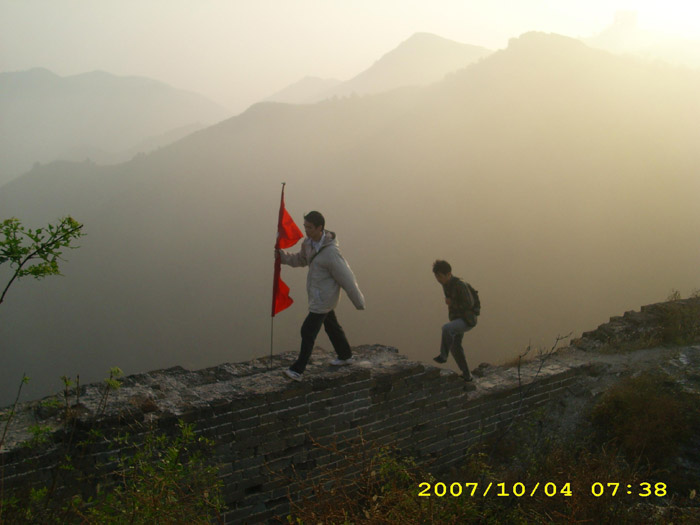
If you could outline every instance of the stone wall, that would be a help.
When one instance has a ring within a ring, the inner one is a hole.
[[[289,512],[288,494],[300,498],[302,487],[320,478],[325,470],[341,461],[342,451],[351,448],[361,439],[375,447],[389,443],[437,473],[462,461],[470,446],[516,419],[566,395],[591,366],[578,360],[569,364],[562,360],[534,361],[519,368],[478,367],[475,390],[452,371],[407,360],[393,348],[376,345],[355,348],[355,364],[337,369],[326,365],[332,355],[317,348],[302,383],[289,381],[279,373],[293,361],[294,355],[276,356],[271,368],[264,359],[194,371],[177,368],[129,376],[109,400],[107,410],[100,410],[101,385],[81,386],[73,444],[86,437],[93,428],[108,437],[84,449],[84,453],[72,459],[81,473],[90,473],[97,464],[114,468],[115,442],[110,438],[128,432],[137,437],[152,427],[175,434],[179,418],[194,425],[197,431],[215,441],[214,463],[219,467],[226,506],[225,523],[258,523]],[[58,493],[70,494],[81,488],[74,475],[57,468],[65,456],[61,409],[47,410],[44,403],[35,402],[20,406],[0,456],[4,471],[4,493],[23,486],[55,486]],[[20,445],[32,437],[28,430],[35,423],[55,430],[49,444],[30,447]]]
[[[631,345],[635,347],[647,347],[667,343],[673,344],[694,342],[700,339],[700,297],[687,298],[642,306],[640,311],[627,311],[621,316],[610,317],[610,321],[599,326],[594,330],[583,333],[580,339],[572,341],[572,346],[585,350],[598,350],[606,346]],[[685,341],[677,341],[678,337]]]

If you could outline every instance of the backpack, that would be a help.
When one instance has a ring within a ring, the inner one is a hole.
[[[476,317],[480,315],[481,302],[479,298],[478,291],[471,286],[470,284],[465,282],[466,287],[472,298],[472,311]]]

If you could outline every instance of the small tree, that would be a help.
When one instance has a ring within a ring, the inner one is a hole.
[[[68,216],[59,220],[58,224],[50,224],[46,227],[34,230],[24,227],[17,218],[11,218],[3,221],[1,226],[0,247],[0,265],[9,262],[14,271],[0,295],[0,304],[2,303],[11,285],[17,280],[23,277],[31,276],[37,279],[52,275],[60,275],[58,261],[64,248],[74,249],[71,243],[78,238],[85,235],[82,231],[83,225]]]

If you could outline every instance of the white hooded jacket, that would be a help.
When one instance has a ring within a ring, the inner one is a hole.
[[[336,308],[340,298],[340,288],[342,287],[354,305],[359,310],[364,310],[365,306],[364,297],[358,286],[354,275],[348,264],[340,253],[335,233],[324,230],[325,235],[321,249],[317,253],[309,237],[304,240],[298,253],[290,254],[280,251],[280,263],[295,267],[309,266],[307,278],[307,289],[309,305],[309,311],[313,313],[327,313]]]

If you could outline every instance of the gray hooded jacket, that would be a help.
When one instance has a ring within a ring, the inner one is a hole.
[[[327,313],[336,308],[340,298],[340,288],[342,287],[354,305],[359,310],[364,310],[365,306],[364,297],[358,286],[354,275],[348,264],[340,253],[335,233],[324,229],[325,236],[322,246],[317,254],[309,238],[305,239],[301,246],[301,250],[295,254],[289,254],[280,250],[280,257],[281,263],[294,267],[310,266],[307,277],[307,289],[309,304],[309,311],[313,313]]]

